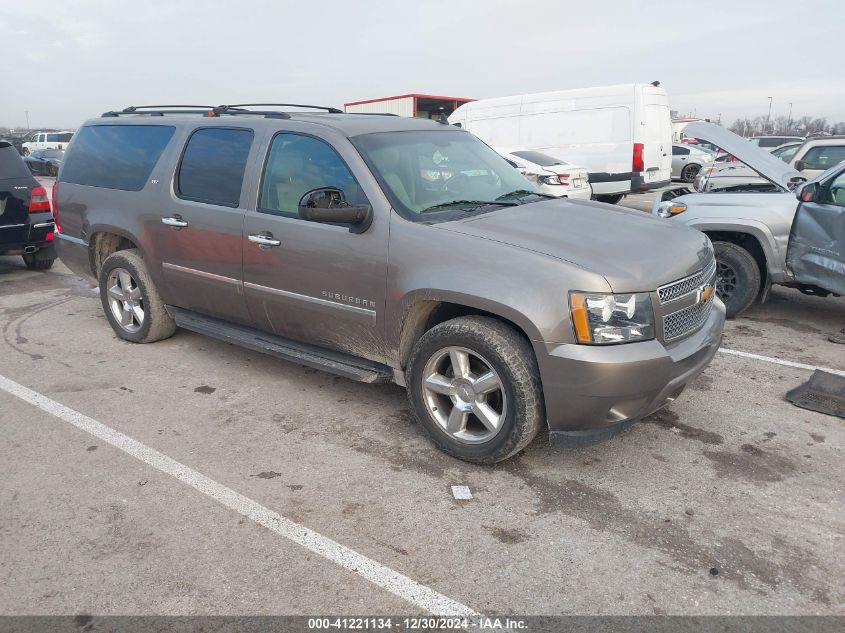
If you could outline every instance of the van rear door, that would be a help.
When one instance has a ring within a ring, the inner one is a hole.
[[[671,177],[671,139],[672,135],[670,114],[668,106],[654,103],[645,105],[643,115],[644,123],[641,127],[641,141],[643,145],[643,160],[645,171],[643,176],[644,182],[650,189],[660,183],[668,184]]]

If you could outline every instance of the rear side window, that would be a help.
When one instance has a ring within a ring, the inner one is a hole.
[[[139,191],[143,188],[155,165],[175,131],[173,126],[130,125],[99,125],[83,127],[79,130],[73,146],[65,158],[61,181],[104,188],[131,191]]]
[[[72,133],[60,133],[56,136],[58,136],[58,142],[62,142],[66,143],[70,141],[73,135]]]
[[[690,154],[690,149],[674,146],[673,145],[672,151],[672,155],[685,156]]]
[[[0,180],[18,178],[31,177],[31,173],[13,145],[0,140]]]
[[[246,164],[254,134],[252,130],[227,128],[200,128],[192,134],[186,146],[177,177],[177,191],[180,198],[231,207],[238,207]]]

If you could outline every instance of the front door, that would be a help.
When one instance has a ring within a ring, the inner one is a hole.
[[[355,176],[347,164],[355,162],[354,150],[346,139],[339,139],[337,149],[325,139],[293,132],[280,132],[273,137],[264,166],[257,205],[246,211],[244,226],[244,291],[249,312],[259,327],[282,336],[379,361],[384,361],[382,340],[387,262],[388,214],[374,213],[372,223],[367,230],[355,234],[347,226],[316,223],[299,219],[298,202],[308,191],[329,186],[341,190],[349,205],[370,205],[370,200],[359,182],[366,179],[368,188],[375,186],[368,173]]]
[[[165,200],[157,214],[149,219],[148,230],[156,234],[152,241],[159,250],[156,259],[161,261],[165,300],[170,304],[219,318],[242,323],[249,321],[243,296],[242,279],[242,234],[244,213],[241,203],[244,175],[254,138],[253,130],[244,128],[204,127],[193,131],[188,140]]]
[[[787,264],[796,281],[803,284],[814,285],[836,294],[845,295],[845,168],[819,183],[813,200],[802,201],[795,215],[787,251]]]

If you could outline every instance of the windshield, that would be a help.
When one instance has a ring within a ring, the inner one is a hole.
[[[512,205],[522,197],[536,200],[539,195],[534,184],[527,180],[497,153],[471,134],[455,130],[368,133],[351,139],[376,175],[394,206],[402,215],[414,220],[430,220],[432,214],[449,214],[496,209],[495,205]]]
[[[513,155],[524,159],[541,166],[545,167],[562,164],[566,164],[564,161],[540,152],[527,150],[525,151],[512,151]]]

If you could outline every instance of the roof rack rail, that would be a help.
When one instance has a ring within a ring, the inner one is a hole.
[[[330,113],[343,113],[343,111],[337,108],[333,107],[322,106],[302,104],[286,103],[246,103],[244,104],[240,104],[222,105],[217,107],[224,109],[228,108],[233,109],[256,106],[254,107],[293,107],[313,109],[324,110]]]
[[[167,114],[198,114],[209,117],[218,117],[222,115],[255,115],[267,118],[276,118],[289,119],[290,115],[284,111],[274,110],[247,110],[246,106],[269,107],[286,107],[309,108],[322,110],[334,114],[344,112],[338,108],[300,104],[274,103],[256,103],[252,104],[237,104],[213,106],[201,105],[162,105],[130,106],[118,111],[110,111],[103,113],[101,117],[116,117],[133,114],[153,116],[163,116]]]

